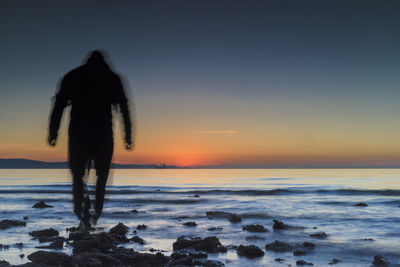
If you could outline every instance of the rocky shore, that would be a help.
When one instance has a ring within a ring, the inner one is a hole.
[[[317,232],[309,235],[310,240],[299,244],[291,244],[277,240],[266,243],[264,248],[253,245],[234,244],[223,245],[217,236],[213,235],[207,237],[189,236],[182,235],[178,237],[172,246],[173,252],[168,256],[155,249],[150,249],[150,253],[139,252],[125,246],[134,243],[143,245],[147,242],[137,235],[138,231],[147,229],[147,225],[140,224],[132,232],[134,237],[128,237],[130,228],[123,223],[119,223],[107,231],[90,231],[82,232],[73,227],[67,229],[68,236],[62,238],[57,230],[50,228],[29,232],[30,236],[39,243],[38,250],[28,255],[27,259],[31,261],[21,265],[12,265],[0,259],[0,267],[9,266],[37,266],[41,267],[54,266],[99,267],[104,266],[164,266],[168,267],[177,266],[206,266],[210,267],[229,266],[228,259],[224,262],[208,259],[210,254],[225,253],[229,250],[236,252],[239,257],[244,257],[248,259],[254,259],[264,257],[267,251],[272,251],[276,253],[292,253],[297,266],[313,266],[313,262],[308,262],[298,257],[314,253],[316,246],[311,239],[325,239],[328,235],[323,232]],[[227,219],[234,224],[238,224],[240,216],[234,214],[216,211],[206,213],[206,217]],[[288,225],[281,221],[273,220],[272,231],[301,231],[307,227]],[[13,227],[26,227],[27,217],[25,221],[13,220],[0,220],[0,229],[7,229]],[[252,233],[267,233],[271,231],[259,224],[237,226],[244,231]],[[377,267],[392,266],[385,257],[378,255],[372,255],[371,265]],[[333,258],[326,264],[333,265],[341,263],[341,259]],[[71,255],[61,251],[67,246],[73,249]],[[275,258],[276,264],[285,264],[285,259]],[[221,231],[222,228],[214,227],[208,231]],[[196,226],[196,222],[192,222],[183,225],[190,226]],[[20,248],[24,246],[23,242],[15,244]],[[0,244],[0,249],[7,249],[6,245]],[[263,238],[254,235],[250,240]],[[39,245],[45,241],[48,245]]]

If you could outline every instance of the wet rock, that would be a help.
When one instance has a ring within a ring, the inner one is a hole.
[[[228,219],[229,221],[233,223],[237,223],[242,221],[242,218],[235,214],[231,214]]]
[[[105,253],[109,251],[110,249],[114,249],[115,248],[114,244],[118,242],[114,238],[114,237],[105,233],[99,233],[101,234],[85,236],[82,240],[78,240],[74,241],[73,246],[73,250],[74,254],[78,253],[87,252],[101,252]]]
[[[267,230],[263,225],[257,224],[253,224],[255,225],[246,225],[242,227],[243,230],[251,232],[267,232]]]
[[[3,245],[3,249],[8,250],[10,246],[8,245]]]
[[[226,265],[223,262],[215,260],[207,260],[203,262],[203,266],[206,267],[222,267]]]
[[[2,230],[7,229],[13,227],[22,226],[26,226],[26,222],[17,220],[11,220],[5,219],[0,221],[0,229]]]
[[[134,209],[129,212],[133,213],[137,213],[139,212],[135,209]]]
[[[221,227],[211,227],[206,229],[209,231],[221,231],[224,229]]]
[[[306,227],[296,226],[288,225],[282,222],[283,221],[273,220],[274,223],[273,228],[275,230],[304,230],[305,228]]]
[[[66,266],[70,259],[70,256],[64,253],[58,252],[51,252],[43,251],[39,250],[27,256],[28,259],[34,263],[39,264],[54,266]]]
[[[176,242],[173,243],[173,250],[175,251],[187,248],[192,248],[197,251],[204,251],[210,253],[226,252],[227,250],[220,242],[216,236],[213,236],[204,238],[187,236],[182,236],[178,237]]]
[[[293,252],[293,255],[296,256],[303,256],[307,254],[307,252],[302,250],[297,250]]]
[[[188,256],[186,256],[172,261],[170,264],[170,266],[194,266],[196,265],[192,257]]]
[[[119,224],[115,226],[110,229],[109,233],[115,235],[122,236],[120,235],[125,236],[127,232],[128,234],[129,227],[128,227],[122,223],[117,223]]]
[[[374,241],[374,239],[372,238],[365,238],[360,240],[367,241]]]
[[[39,230],[30,232],[29,235],[33,236],[34,238],[47,237],[52,237],[60,235],[58,234],[60,233],[56,230],[52,228],[48,228],[50,229]]]
[[[366,207],[369,205],[363,202],[361,202],[354,205],[355,206],[362,207]]]
[[[15,246],[18,248],[22,249],[24,245],[22,242],[18,242],[20,243],[16,243]]]
[[[307,262],[303,260],[297,260],[296,263],[296,265],[301,266],[308,265],[309,266],[313,266],[313,263]]]
[[[53,242],[46,246],[38,246],[35,248],[39,248],[56,249],[63,249],[64,245],[64,238],[56,238]]]
[[[306,242],[308,241],[302,243],[302,247],[309,249],[315,249],[315,244],[310,242]]]
[[[42,201],[41,201],[37,203],[36,203],[31,207],[34,208],[50,208],[54,206],[50,205],[49,205]]]
[[[188,226],[197,226],[196,222],[192,221],[187,222],[183,223],[183,225]]]
[[[147,229],[147,225],[143,224],[139,225],[137,225],[136,229],[139,230],[143,230]]]
[[[275,258],[275,261],[278,262],[284,262],[285,260],[281,258]]]
[[[20,254],[19,256],[22,260],[23,259],[25,255],[24,254]],[[0,264],[0,266],[1,266],[1,265]]]
[[[267,238],[263,237],[254,235],[255,236],[248,236],[244,239],[247,240],[264,240]]]
[[[0,260],[0,267],[6,267],[10,266],[9,262],[8,262],[4,260]]]
[[[329,265],[333,265],[338,263],[341,261],[338,259],[332,259],[331,263],[330,261],[329,264]]]
[[[29,219],[26,215],[25,217],[24,215],[23,220],[28,220]]]
[[[201,197],[197,194],[193,195],[192,197],[198,198]]]
[[[165,266],[169,259],[169,258],[165,256],[161,253],[152,254],[146,253],[139,253],[135,252],[133,256],[129,258],[129,261],[126,261],[133,266],[141,267],[154,266]],[[126,262],[125,265],[127,265]]]
[[[258,247],[254,245],[244,246],[245,245],[240,245],[237,250],[237,254],[240,256],[244,256],[248,258],[255,258],[264,256],[265,253]]]
[[[208,257],[207,253],[202,251],[192,251],[194,252],[189,252],[189,257],[190,255],[193,259],[206,258]]]
[[[135,236],[130,239],[130,240],[136,243],[143,245],[145,244],[145,240],[144,240],[138,236]]]
[[[241,222],[242,219],[237,215],[233,213],[218,211],[208,211],[207,210],[206,215],[209,219],[218,218],[222,218],[227,219],[232,222],[234,222],[232,223]]]
[[[267,249],[265,250],[271,250],[277,252],[286,252],[291,251],[293,250],[293,246],[287,243],[276,240],[272,243],[266,244],[265,248]]]
[[[372,262],[373,266],[378,267],[384,267],[389,266],[390,263],[389,262],[386,258],[381,255],[378,255],[374,256],[374,261]]]
[[[321,239],[325,239],[329,236],[324,232],[316,232],[318,233],[310,234],[310,237]]]

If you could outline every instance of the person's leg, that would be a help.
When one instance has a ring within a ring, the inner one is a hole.
[[[86,167],[88,160],[88,154],[85,148],[84,144],[75,138],[69,137],[69,149],[68,153],[69,159],[69,165],[73,178],[73,192],[74,212],[81,221],[83,217],[82,211],[84,199],[83,200],[84,191],[84,187],[83,178],[85,174]]]
[[[98,141],[100,142],[96,148],[95,153],[93,159],[94,160],[97,177],[96,188],[96,198],[95,203],[96,219],[101,215],[103,207],[105,194],[105,190],[109,173],[110,167],[113,151],[113,137],[108,137]]]

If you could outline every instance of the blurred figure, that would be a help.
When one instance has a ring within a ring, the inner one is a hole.
[[[113,150],[112,108],[121,112],[123,117],[125,133],[125,148],[130,151],[133,147],[131,133],[131,122],[128,103],[120,77],[110,69],[109,65],[105,61],[102,52],[96,50],[91,52],[85,64],[67,73],[63,78],[56,96],[50,117],[48,141],[50,146],[55,146],[62,115],[65,107],[71,104],[70,120],[68,133],[69,137],[68,146],[69,165],[73,178],[73,189],[74,211],[80,221],[80,227],[90,228],[89,216],[94,224],[102,213],[106,184],[109,173]],[[90,169],[93,160],[97,176],[94,214],[89,214],[90,202],[88,194],[84,200],[84,184],[83,180],[86,168]]]

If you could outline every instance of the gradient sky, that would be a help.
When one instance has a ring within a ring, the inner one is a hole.
[[[296,166],[387,166],[400,165],[400,74],[400,3],[396,1],[115,1],[15,1],[2,0],[0,6],[0,158],[25,158],[54,161],[66,160],[67,150],[66,127],[68,118],[65,113],[57,148],[51,148],[46,145],[48,114],[58,81],[65,73],[81,64],[88,51],[99,48],[108,51],[115,69],[125,77],[132,101],[135,96],[137,127],[136,150],[128,153],[122,149],[121,134],[117,128],[114,161],[124,163],[163,163],[181,165],[205,165],[239,167]]]

